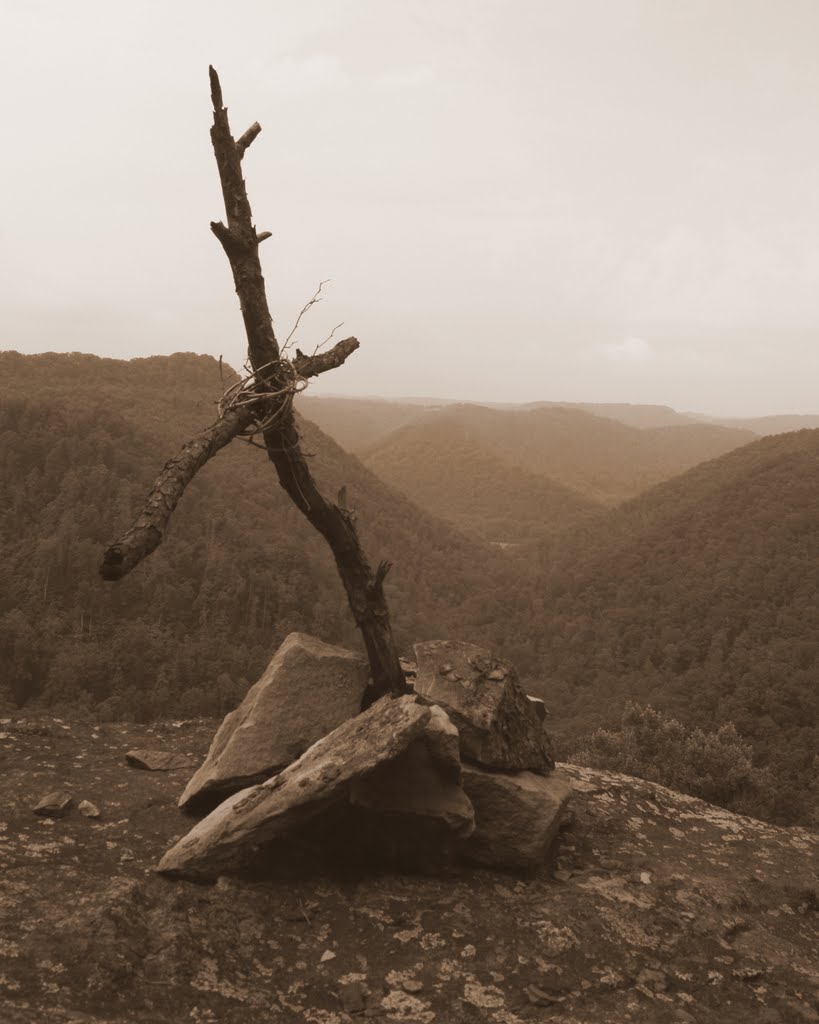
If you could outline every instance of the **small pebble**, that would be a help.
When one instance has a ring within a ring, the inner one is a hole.
[[[82,800],[78,806],[79,812],[86,817],[91,818],[96,818],[100,817],[100,811],[95,804],[87,800]]]

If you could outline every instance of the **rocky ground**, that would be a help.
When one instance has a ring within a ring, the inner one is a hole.
[[[374,874],[305,846],[271,852],[264,868],[208,886],[164,879],[152,870],[163,853],[192,823],[176,809],[176,799],[207,749],[217,722],[189,722],[150,727],[19,718],[0,721],[0,1020],[5,1024],[131,1024],[314,1022],[328,1024],[367,1019],[418,1024],[556,1022],[561,1024],[819,1022],[818,836],[801,830],[775,828],[634,779],[571,766],[559,766],[576,789],[574,822],[561,832],[552,861],[529,878],[469,867],[437,877]],[[178,755],[179,769],[148,771],[126,764],[125,754],[136,747]],[[60,819],[34,815],[32,808],[54,789],[70,792],[74,803]],[[86,817],[77,809],[84,799],[98,807],[99,818]]]

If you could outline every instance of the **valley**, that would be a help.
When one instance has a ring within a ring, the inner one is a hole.
[[[713,729],[731,721],[774,780],[774,794],[761,813],[781,822],[810,820],[815,813],[816,684],[819,641],[819,429],[760,436],[746,429],[693,422],[660,407],[605,407],[598,409],[544,405],[520,408],[304,397],[298,404],[303,442],[317,476],[330,495],[344,486],[370,559],[393,562],[386,588],[399,647],[445,635],[491,647],[517,665],[528,691],[543,697],[552,713],[550,726],[562,755],[570,754],[594,728],[615,728],[628,699],[651,705],[693,728]],[[124,362],[87,356],[1,354],[0,363],[0,463],[5,484],[0,521],[0,651],[3,707],[65,709],[114,721],[222,714],[237,703],[286,634],[297,629],[356,648],[358,641],[329,552],[282,494],[262,453],[238,442],[219,455],[190,486],[163,545],[133,576],[112,587],[96,575],[102,547],[126,524],[164,459],[211,418],[233,371],[210,358],[183,354]]]

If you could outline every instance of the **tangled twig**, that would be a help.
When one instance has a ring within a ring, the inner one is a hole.
[[[312,297],[303,307],[298,315],[293,327],[288,335],[282,348],[282,354],[289,348],[291,341],[296,332],[303,317],[310,309],[314,305],[322,301],[321,293],[324,285],[328,283],[330,279],[321,280],[316,291]]]
[[[217,404],[219,418],[231,410],[255,406],[253,424],[236,436],[262,447],[252,439],[265,431],[286,415],[292,406],[293,398],[307,387],[308,380],[299,374],[293,362],[283,357],[262,366],[255,371],[249,362],[244,364],[245,376],[228,387]],[[275,368],[275,387],[271,382],[266,371]]]

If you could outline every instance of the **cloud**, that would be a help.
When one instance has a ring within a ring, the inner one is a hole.
[[[424,64],[413,68],[390,72],[376,77],[373,82],[377,88],[388,89],[397,89],[416,88],[424,85],[434,79],[435,75],[432,69]]]
[[[304,58],[285,57],[265,70],[265,84],[275,95],[292,97],[346,86],[349,82],[349,77],[343,69],[337,56],[325,54],[315,54]]]
[[[615,361],[626,362],[643,362],[652,358],[655,353],[653,347],[642,338],[635,336],[628,336],[619,341],[599,344],[593,347],[593,351]]]

